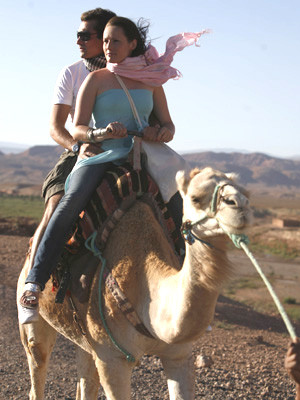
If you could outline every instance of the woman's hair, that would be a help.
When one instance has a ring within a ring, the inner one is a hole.
[[[125,35],[130,42],[135,39],[137,40],[137,45],[129,57],[135,57],[144,54],[147,48],[147,35],[149,27],[149,23],[144,20],[140,18],[136,25],[134,22],[127,18],[116,16],[109,20],[106,26],[116,26],[122,28]]]

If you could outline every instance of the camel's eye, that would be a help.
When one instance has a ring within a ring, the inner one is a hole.
[[[222,199],[226,204],[231,205],[235,205],[235,202],[232,200],[226,198],[222,198]]]
[[[196,205],[198,205],[202,203],[203,201],[203,197],[197,196],[192,196],[192,202]]]

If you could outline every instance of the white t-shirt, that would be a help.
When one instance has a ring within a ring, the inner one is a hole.
[[[58,77],[55,88],[54,93],[53,104],[63,104],[71,106],[70,115],[72,123],[73,122],[76,100],[78,93],[80,87],[84,80],[90,72],[84,64],[83,60],[81,60],[63,69]]]

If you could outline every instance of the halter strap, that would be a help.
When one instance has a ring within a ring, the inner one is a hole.
[[[230,184],[226,183],[223,183],[225,184],[220,184],[216,185],[216,186],[213,193],[211,202],[210,207],[210,211],[211,215],[209,215],[205,214],[204,216],[197,220],[193,222],[189,220],[183,221],[181,229],[181,233],[185,241],[189,244],[193,244],[196,240],[210,247],[215,247],[210,243],[202,239],[195,235],[192,231],[194,226],[206,220],[215,216],[216,215],[217,207],[220,197],[220,189],[224,188],[226,186]]]

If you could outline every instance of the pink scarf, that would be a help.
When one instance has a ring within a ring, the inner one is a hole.
[[[125,60],[118,64],[114,63],[107,63],[107,69],[121,76],[133,79],[155,87],[160,86],[172,78],[177,80],[181,75],[181,73],[170,65],[176,52],[181,51],[186,47],[195,44],[197,47],[197,41],[202,34],[209,33],[208,29],[201,32],[195,33],[183,33],[169,38],[166,44],[166,50],[164,54],[160,56],[155,48],[150,44],[144,55],[133,57],[127,57]]]

